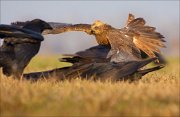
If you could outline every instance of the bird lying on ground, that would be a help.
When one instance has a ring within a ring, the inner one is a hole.
[[[107,81],[107,80],[114,81],[127,81],[125,80],[133,81],[141,79],[142,77],[143,76],[150,72],[158,70],[164,67],[164,65],[158,65],[154,67],[145,69],[140,69],[143,67],[148,64],[157,59],[158,58],[149,58],[149,59],[138,61],[120,62],[122,63],[106,62],[94,63],[94,62],[83,64],[76,65],[78,64],[68,67],[59,68],[51,70],[39,72],[35,72],[31,73],[23,74],[23,77],[28,80],[31,80],[36,81],[42,78],[44,79],[45,78],[51,79],[52,78],[56,78],[59,80],[69,80],[77,78],[81,78],[81,79]]]

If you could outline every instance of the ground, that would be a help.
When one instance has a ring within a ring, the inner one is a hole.
[[[81,80],[77,78],[71,81],[62,81],[50,80],[44,79],[37,82],[33,82],[22,80],[18,80],[10,78],[7,78],[0,73],[0,110],[1,116],[13,115],[14,116],[26,116],[24,115],[33,116],[31,115],[38,116],[49,116],[60,116],[67,115],[65,116],[92,115],[108,115],[141,116],[180,116],[179,107],[180,109],[180,94],[179,90],[180,86],[179,67],[179,58],[170,58],[166,67],[161,70],[151,73],[145,76],[139,81],[131,83],[125,82],[106,82]],[[67,65],[64,63],[59,63],[57,60],[58,56],[53,57],[37,56],[30,64],[26,69],[25,73],[26,72],[38,71],[51,69],[57,67]]]

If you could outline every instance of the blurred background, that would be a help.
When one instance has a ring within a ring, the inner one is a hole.
[[[33,20],[31,19],[39,18],[50,22],[73,23],[87,23],[92,24],[96,20],[100,20],[113,26],[113,27],[120,28],[124,27],[129,13],[133,14],[137,17],[141,17],[145,19],[148,25],[156,27],[158,32],[159,32],[165,36],[166,44],[167,48],[162,49],[164,56],[179,56],[179,1],[40,1],[42,0],[36,1],[30,1],[26,0],[22,1],[10,1],[0,0],[0,24],[10,24],[11,22],[20,21]],[[45,40],[42,44],[41,51],[40,49],[40,54],[45,55],[50,54],[73,53],[77,51],[85,49],[97,44],[94,37],[86,34],[82,32],[68,32],[63,34],[53,35],[49,35],[45,36]]]

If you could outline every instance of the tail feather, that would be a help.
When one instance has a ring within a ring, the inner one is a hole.
[[[138,18],[131,20],[129,20],[130,16],[130,14],[128,20],[129,22],[125,29],[127,32],[127,34],[131,35],[133,39],[133,41],[137,48],[138,48],[148,55],[150,57],[156,57],[155,53],[160,53],[160,49],[158,48],[162,47],[166,47],[164,43],[166,41],[162,38],[164,38],[164,36],[158,32],[154,31],[157,29],[155,27],[147,26],[146,27],[145,22],[143,18]],[[133,17],[133,18],[135,17],[131,14]]]
[[[150,43],[160,47],[166,47],[164,43],[162,42],[163,41],[155,38],[139,37],[134,37],[138,40],[136,41],[143,41],[143,43],[147,42],[145,43]]]
[[[147,33],[155,31],[156,28],[154,27],[148,26],[144,26],[142,27],[139,29],[137,29],[141,32]],[[134,28],[134,29],[139,28],[139,26],[135,27]]]
[[[59,61],[61,62],[65,62],[74,63],[82,61],[81,60],[81,58],[77,56],[76,56],[72,57],[73,58],[69,57],[59,58]]]
[[[151,72],[161,69],[165,66],[163,65],[159,65],[157,66],[152,68],[141,70],[140,70],[137,72],[143,76],[148,73]]]
[[[127,26],[131,21],[135,19],[134,15],[130,14],[129,13],[128,19],[126,25]]]
[[[126,64],[120,67],[123,67],[121,68],[117,71],[117,75],[116,73],[115,76],[120,78],[129,76],[137,72],[138,70],[139,69],[143,67],[148,64],[157,59],[158,58],[150,58],[145,60],[139,61],[133,61]]]
[[[147,45],[143,45],[145,44],[134,37],[134,40],[133,41],[137,47],[147,54],[148,56],[152,57],[156,57],[154,53],[153,54],[153,50],[152,52],[151,50]]]
[[[164,36],[157,32],[142,32],[144,31],[138,33],[141,35],[139,36],[149,38],[154,38],[160,40],[163,38],[164,38]],[[139,28],[138,31],[140,31]]]
[[[139,69],[152,62],[158,59],[156,58],[158,57],[153,57],[155,58],[147,58],[149,59],[139,61],[137,66],[138,68],[136,69]]]
[[[160,53],[159,47],[157,46],[161,45],[157,43],[156,45],[152,40],[152,42],[150,41],[145,41],[146,39],[145,40],[141,39],[137,40],[141,42],[138,42],[144,44],[144,46],[148,46],[146,47],[151,49],[149,50],[152,50],[154,52]],[[142,49],[144,48],[139,48]],[[162,44],[161,46],[163,46]]]

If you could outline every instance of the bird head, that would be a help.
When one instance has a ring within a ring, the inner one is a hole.
[[[98,20],[94,22],[91,26],[92,33],[96,34],[100,34],[107,30],[107,27],[108,25],[99,20]]]
[[[40,19],[35,19],[31,21],[26,24],[23,28],[29,29],[34,31],[37,32],[41,33],[45,30],[48,29],[52,29],[52,27],[46,22]]]

